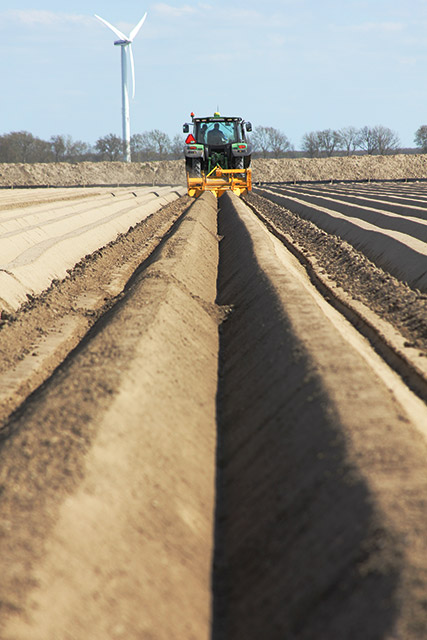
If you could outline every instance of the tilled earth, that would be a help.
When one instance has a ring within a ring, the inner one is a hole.
[[[19,405],[20,401],[46,378],[74,346],[78,343],[100,316],[121,297],[127,281],[152,253],[160,241],[191,202],[189,198],[185,197],[170,204],[108,245],[78,263],[65,280],[53,282],[52,286],[40,296],[32,298],[17,313],[1,312],[0,327],[0,370],[2,393],[0,408],[0,420],[3,421],[10,411]],[[38,364],[39,349],[47,341],[68,332],[69,338],[52,357],[47,359],[43,353]],[[5,393],[6,380],[10,380],[11,373],[25,358],[25,365],[19,373],[19,381],[13,380],[12,390],[16,388],[18,381],[22,386],[19,394]]]
[[[201,638],[209,616],[209,566],[212,531],[215,432],[214,423],[218,316],[213,302],[215,295],[215,268],[210,271],[203,286],[211,289],[212,309],[192,303],[178,287],[173,313],[169,291],[173,283],[156,268],[145,262],[189,204],[186,196],[161,210],[102,250],[80,263],[65,281],[59,283],[12,318],[8,317],[1,330],[4,375],[23,362],[29,375],[42,382],[76,345],[70,356],[34,394],[7,419],[5,414],[21,402],[23,391],[3,405],[0,484],[0,555],[1,559],[0,616],[2,638],[78,638],[165,637],[155,632],[162,618],[169,637]],[[62,331],[61,323],[74,320],[71,337],[34,374],[32,364],[49,333]],[[197,350],[200,371],[196,371],[192,350],[182,353],[182,343],[192,322],[211,325],[212,346],[203,332],[191,342]],[[173,604],[174,579],[167,575],[169,569],[187,584],[191,600],[184,615],[171,615],[174,607],[184,611],[185,594]],[[204,437],[197,428],[209,412],[201,390],[207,387],[213,422]],[[190,398],[195,432],[190,432],[181,398]],[[179,269],[174,269],[173,238],[166,251],[172,275],[180,279]],[[153,608],[141,615],[141,593]],[[205,351],[214,354],[210,378]],[[198,507],[199,501],[208,513],[206,527]],[[181,388],[177,379],[182,368],[187,374]],[[103,420],[112,420],[103,439]],[[205,231],[216,248],[216,233]],[[188,486],[195,486],[193,502],[189,499]],[[204,623],[199,624],[193,606],[198,608]],[[146,566],[149,557],[154,558],[152,571]],[[169,344],[168,336],[173,335],[178,345]],[[186,359],[191,359],[192,371],[188,371]],[[132,416],[135,406],[143,415]],[[174,518],[182,519],[182,533],[179,526]],[[62,560],[55,556],[59,547]]]
[[[185,184],[185,172],[183,160],[177,160],[136,163],[110,162],[50,163],[28,164],[16,163],[10,164],[0,163],[0,187],[29,186],[71,186],[141,184]],[[427,154],[399,154],[391,156],[356,156],[324,158],[281,158],[277,159],[257,158],[252,161],[254,182],[289,181],[378,180],[388,180],[427,179]]]
[[[420,356],[427,354],[427,295],[413,289],[378,267],[350,244],[336,236],[326,233],[309,221],[251,192],[246,198],[247,202],[262,214],[283,232],[288,234],[294,243],[305,253],[315,260],[320,271],[324,272],[340,287],[350,294],[355,299],[361,301],[394,326],[407,338],[409,343],[420,349]]]
[[[311,284],[304,269],[246,208],[237,214],[225,195],[220,207],[220,228],[216,229],[216,204],[208,193],[195,206],[186,196],[171,204],[77,265],[68,276],[14,314],[3,313],[0,330],[1,419],[0,522],[0,637],[9,640],[136,638],[175,638],[335,640],[421,640],[427,636],[425,526],[426,441],[422,431],[425,406],[392,374],[381,372],[383,364],[367,365],[373,357],[342,320],[322,321],[332,313]],[[349,244],[259,196],[250,194],[245,201],[287,237],[317,270],[400,332],[422,360],[427,356],[426,297],[380,269]]]

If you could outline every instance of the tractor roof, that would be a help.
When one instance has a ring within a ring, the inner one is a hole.
[[[240,117],[225,117],[217,115],[216,116],[200,117],[193,117],[193,122],[242,122],[243,119]]]

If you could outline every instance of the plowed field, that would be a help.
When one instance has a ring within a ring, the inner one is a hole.
[[[0,332],[0,575],[0,637],[5,640],[168,639],[267,640],[421,640],[427,637],[427,502],[427,397],[426,226],[427,193],[422,186],[302,186],[264,185],[242,200],[226,194],[217,202],[209,192],[193,203],[185,196],[152,214],[109,245],[86,257],[63,279],[16,311],[3,311]]]

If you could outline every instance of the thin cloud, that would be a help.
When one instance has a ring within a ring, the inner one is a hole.
[[[295,22],[295,18],[286,14],[282,16],[282,12],[271,13],[257,9],[244,7],[240,8],[228,5],[225,9],[225,3],[219,2],[226,12],[227,19],[225,20],[218,18],[218,3],[215,5],[204,2],[200,2],[193,5],[185,4],[181,6],[173,6],[166,3],[158,3],[153,6],[152,10],[156,13],[167,19],[177,20],[183,18],[191,17],[196,32],[202,26],[208,32],[213,29],[216,32],[232,27],[241,31],[246,29],[267,27],[271,29],[288,28]],[[300,0],[285,0],[288,2],[300,2]]]
[[[16,23],[28,26],[55,26],[67,24],[82,24],[87,25],[92,21],[90,16],[71,14],[58,13],[42,10],[11,10],[2,14],[3,21]]]
[[[367,22],[362,24],[356,25],[349,27],[349,30],[356,32],[362,32],[369,33],[367,32],[386,33],[394,33],[403,31],[405,28],[405,24],[398,22]]]
[[[194,15],[200,11],[201,6],[206,10],[206,7],[210,8],[209,5],[199,5],[195,7],[188,5],[184,5],[180,7],[174,7],[165,3],[158,3],[153,6],[153,10],[158,13],[162,15],[176,18],[190,15]]]
[[[402,56],[397,58],[397,61],[400,66],[406,68],[411,68],[416,66],[418,62],[418,59],[414,56]]]
[[[199,56],[199,60],[203,61],[204,63],[221,64],[231,63],[236,59],[236,55],[233,55],[233,53],[214,53],[210,54],[203,54]]]

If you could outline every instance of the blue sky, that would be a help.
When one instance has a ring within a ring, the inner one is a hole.
[[[3,0],[0,6],[0,49],[2,88],[0,103],[0,133],[25,130],[45,139],[55,134],[67,134],[90,143],[109,132],[121,134],[120,51],[113,45],[114,35],[92,16],[97,13],[127,34],[147,10],[148,16],[133,45],[136,69],[136,95],[131,104],[131,133],[157,128],[171,135],[178,133],[192,110],[199,115],[211,114],[218,107],[223,114],[241,115],[255,125],[274,126],[285,133],[297,149],[305,132],[329,128],[383,124],[398,132],[403,146],[412,146],[415,129],[427,122],[427,0],[238,0],[145,2],[98,0],[93,1],[27,0],[23,5]]]

